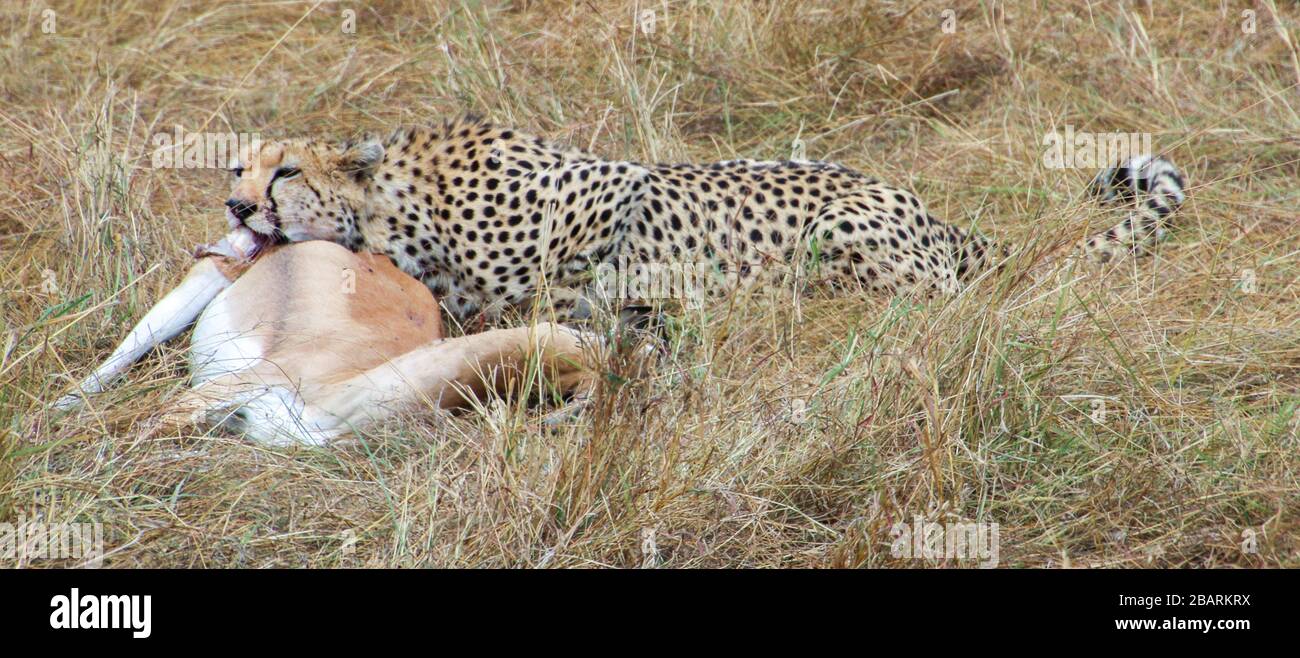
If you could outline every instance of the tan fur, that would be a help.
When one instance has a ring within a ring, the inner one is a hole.
[[[199,315],[191,346],[196,384],[167,407],[153,431],[169,431],[193,424],[227,426],[263,443],[320,445],[394,413],[430,406],[454,407],[494,389],[513,387],[522,378],[539,371],[560,391],[586,390],[591,384],[591,349],[595,339],[550,323],[444,339],[436,301],[427,288],[395,267],[385,256],[353,253],[332,242],[310,241],[267,249],[252,265],[233,256],[201,257],[177,291],[187,291],[227,280],[234,281],[201,309],[184,311]],[[152,342],[156,345],[194,319],[171,312],[182,292],[174,292],[160,301],[151,314],[167,316],[166,320],[136,327],[124,344],[137,345],[145,325],[174,328]],[[89,377],[82,390],[87,393],[102,389],[97,380]],[[106,365],[101,367],[105,380],[118,371]],[[77,395],[62,399],[59,406],[72,407]]]
[[[218,268],[233,271],[237,277],[227,295],[237,300],[231,304],[236,324],[263,338],[265,359],[282,369],[286,378],[323,382],[341,381],[375,367],[392,358],[443,337],[437,304],[428,289],[394,267],[387,258],[370,254],[356,254],[321,240],[273,248],[259,258],[255,268],[226,257]]]

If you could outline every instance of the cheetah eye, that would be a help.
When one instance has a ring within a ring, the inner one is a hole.
[[[301,173],[300,169],[292,167],[285,167],[277,170],[273,178],[274,179],[283,179],[292,178],[299,175]]]
[[[236,166],[232,168],[231,167],[230,171],[235,178],[241,178],[244,171],[244,167],[240,166]]]

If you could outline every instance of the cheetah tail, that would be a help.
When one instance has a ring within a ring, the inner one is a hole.
[[[1103,204],[1123,206],[1132,209],[1128,217],[1112,227],[1085,240],[1081,247],[1086,256],[1096,262],[1104,263],[1115,260],[1129,253],[1140,255],[1148,252],[1165,234],[1173,215],[1185,200],[1184,179],[1177,167],[1164,157],[1143,155],[1132,158],[1118,166],[1105,169],[1091,182],[1088,191]],[[946,239],[959,282],[964,286],[991,268],[1002,270],[1010,254],[1007,248],[974,231],[969,231],[953,225],[946,225]]]
[[[1129,252],[1138,255],[1148,252],[1165,235],[1172,216],[1185,199],[1183,175],[1169,160],[1159,156],[1140,155],[1130,159],[1119,166],[1105,169],[1090,183],[1089,192],[1098,197],[1103,204],[1116,204],[1131,207],[1132,211],[1125,220],[1106,230],[1087,239],[1082,246],[1085,253],[1092,260],[1103,263],[1118,259]]]

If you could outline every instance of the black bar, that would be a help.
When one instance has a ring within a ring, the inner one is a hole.
[[[975,637],[1002,644],[1009,636],[1055,638],[1058,644],[1153,642],[1199,645],[1226,643],[1238,647],[1273,639],[1290,641],[1297,579],[1295,571],[1119,571],[991,571],[973,570],[740,572],[736,571],[320,571],[32,570],[1,574],[0,625],[11,631],[6,637],[38,639],[41,647],[73,643],[175,646],[202,638],[205,650],[221,645],[238,646],[256,636],[258,645],[332,643],[383,634],[385,641],[429,642],[431,633],[439,637],[489,634],[493,642],[512,642],[549,636],[565,628],[616,629],[654,641],[662,633],[709,643],[758,640],[772,634],[796,634],[817,648],[841,633],[862,639],[863,632],[924,640],[924,646]],[[134,638],[132,629],[52,629],[53,598],[70,594],[75,587],[84,608],[89,595],[150,595],[149,638]],[[1170,620],[1175,626],[1190,620],[1249,624],[1249,629],[1160,629]],[[1117,620],[1157,620],[1153,630],[1117,630]]]

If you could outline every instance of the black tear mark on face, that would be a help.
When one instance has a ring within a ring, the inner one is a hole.
[[[273,195],[272,191],[274,184],[274,177],[272,183],[268,184],[265,195],[268,206],[268,215],[277,230],[280,228],[280,221],[278,213],[278,205]]]
[[[296,167],[280,167],[274,173],[266,189],[265,196],[268,201],[268,210],[270,219],[277,230],[281,228],[281,220],[278,214],[278,206],[273,195],[274,184],[279,180],[295,178],[301,174],[301,170]]]

